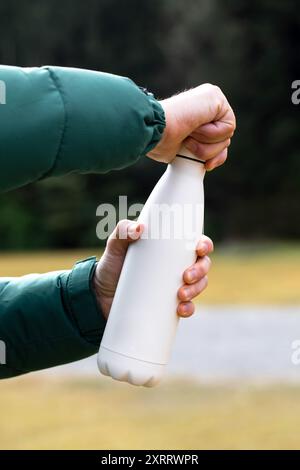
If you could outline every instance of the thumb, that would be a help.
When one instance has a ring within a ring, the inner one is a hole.
[[[142,234],[144,229],[144,225],[135,221],[126,220],[119,221],[117,225],[112,233],[109,238],[107,244],[107,248],[111,254],[117,255],[119,256],[125,254],[128,248],[129,244],[139,239]]]

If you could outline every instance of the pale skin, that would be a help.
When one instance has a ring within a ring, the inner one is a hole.
[[[205,161],[205,167],[209,171],[221,165],[227,160],[228,148],[236,127],[236,120],[232,109],[220,88],[210,84],[204,84],[159,102],[165,111],[166,125],[162,138],[155,148],[149,152],[148,157],[157,161],[168,163],[173,160],[183,144],[200,159]],[[123,264],[129,244],[137,242],[143,232],[143,225],[127,220],[122,220],[117,226],[109,238],[103,255],[96,268],[94,279],[94,285],[98,302],[104,316],[108,317]],[[211,263],[209,255],[213,250],[213,241],[208,237],[202,234],[197,245],[195,254],[196,260],[192,266],[188,266],[182,275],[182,284],[177,292],[178,302],[177,312],[180,317],[190,317],[194,312],[193,299],[203,292],[208,283],[208,274]],[[122,235],[127,232],[127,239]],[[122,233],[121,239],[118,234]]]

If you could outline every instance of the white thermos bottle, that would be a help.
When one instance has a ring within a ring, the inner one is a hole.
[[[205,174],[204,164],[193,156],[187,149],[181,148],[180,153],[169,165],[150,195],[138,219],[146,227],[141,239],[130,245],[124,263],[98,355],[98,365],[101,372],[117,380],[128,382],[135,385],[154,386],[160,381],[169,358],[178,323],[177,308],[178,303],[177,292],[182,283],[182,274],[196,259],[195,248],[203,229],[204,205],[203,179]]]

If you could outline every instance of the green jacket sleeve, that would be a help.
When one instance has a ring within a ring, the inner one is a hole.
[[[129,79],[99,72],[53,67],[25,69],[14,67],[0,66],[0,79],[6,94],[0,105],[0,190],[7,190],[51,176],[58,176],[73,172],[81,173],[106,172],[112,169],[120,169],[131,164],[154,147],[161,137],[165,125],[163,109],[151,94],[145,93]],[[33,274],[18,278],[0,278],[0,379],[73,361],[89,356],[97,351],[105,326],[105,320],[97,305],[92,283],[96,262],[95,258],[78,262],[72,270],[37,275]]]
[[[31,69],[5,66],[0,66],[0,81],[5,84],[5,104],[0,104],[0,190],[7,190],[50,176],[64,175],[71,172],[84,173],[106,172],[113,169],[121,169],[135,162],[141,155],[145,155],[159,141],[165,126],[163,109],[151,94],[146,94],[129,79],[105,73],[78,69],[54,67],[30,68]]]
[[[78,360],[93,354],[97,351],[105,326],[105,321],[101,312],[98,308],[93,290],[92,279],[96,264],[96,258],[91,258],[77,263],[71,271],[54,272],[45,274],[32,274],[18,278],[0,278],[0,338],[2,347],[0,354],[0,378],[6,378]]]

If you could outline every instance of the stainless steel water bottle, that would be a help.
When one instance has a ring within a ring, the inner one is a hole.
[[[203,181],[205,173],[204,164],[183,147],[177,156],[167,167],[165,172],[152,191],[139,217],[138,221],[145,225],[145,231],[141,239],[130,245],[124,263],[98,355],[98,365],[101,372],[117,380],[128,382],[135,385],[154,386],[160,381],[168,362],[178,322],[177,307],[178,303],[177,292],[181,284],[184,270],[196,260],[195,248],[203,229],[204,207],[204,198]]]

